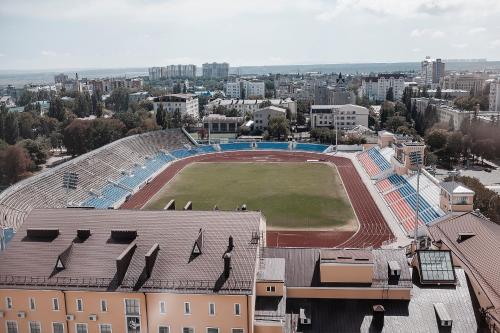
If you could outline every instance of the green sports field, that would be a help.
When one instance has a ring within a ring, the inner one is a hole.
[[[268,229],[305,229],[309,228],[355,230],[357,226],[355,216],[336,169],[330,164],[320,163],[210,163],[201,162],[188,165],[169,182],[147,205],[145,209],[162,209],[172,199],[176,200],[177,209],[181,209],[188,201],[193,201],[193,210],[212,210],[215,204],[221,210],[233,210],[245,202],[248,210],[261,210],[266,217]]]

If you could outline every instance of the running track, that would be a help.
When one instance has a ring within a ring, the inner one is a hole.
[[[137,192],[126,202],[120,207],[124,209],[140,209],[170,180],[182,169],[187,165],[193,162],[300,162],[319,159],[330,162],[336,165],[358,219],[360,226],[358,232],[339,231],[267,231],[267,246],[292,247],[367,247],[371,246],[378,247],[384,242],[394,237],[377,206],[356,170],[351,161],[346,158],[312,153],[300,152],[272,151],[237,151],[229,152],[215,153],[195,156],[175,161],[152,181]]]

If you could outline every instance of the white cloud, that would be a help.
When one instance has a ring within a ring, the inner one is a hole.
[[[54,57],[63,56],[67,57],[71,55],[71,53],[67,52],[59,53],[55,51],[51,50],[43,50],[39,53],[43,56],[50,57]]]
[[[467,32],[471,35],[479,34],[485,32],[486,32],[487,29],[484,27],[476,27],[471,29]]]
[[[437,38],[442,38],[446,36],[446,35],[443,31],[435,29],[414,29],[411,33],[411,37],[418,38],[419,38],[423,37],[436,39]]]
[[[407,18],[451,15],[465,17],[494,16],[494,14],[500,12],[500,1],[496,0],[478,0],[474,1],[466,0],[414,0],[410,1],[394,0],[338,0],[333,4],[325,4],[325,9],[316,18],[320,20],[330,20],[338,16],[350,14],[354,12],[367,12],[377,16],[389,16],[402,19]]]
[[[453,43],[450,45],[454,48],[461,49],[468,47],[470,45],[467,43]]]
[[[490,42],[490,48],[495,48],[500,47],[500,39],[497,39]]]

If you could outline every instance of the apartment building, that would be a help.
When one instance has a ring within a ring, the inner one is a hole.
[[[121,332],[127,333],[174,332],[240,333],[253,331],[254,292],[260,237],[266,228],[262,215],[256,212],[131,211],[45,209],[32,212],[0,260],[0,331],[11,333],[36,332],[98,333]]]
[[[261,81],[237,80],[234,82],[229,82],[225,84],[225,92],[227,97],[232,98],[243,98],[241,99],[250,98],[265,98],[265,83]]]
[[[427,86],[430,86],[438,84],[445,74],[445,63],[440,59],[431,59],[428,55],[421,63],[421,75],[423,83]]]
[[[385,101],[387,92],[391,87],[393,90],[394,100],[400,100],[402,96],[405,86],[405,76],[402,74],[380,74],[375,77],[367,77],[363,78],[361,84],[360,95],[366,97],[372,101]]]
[[[499,112],[500,110],[500,80],[495,80],[490,83],[489,102],[489,111],[494,111]]]
[[[228,77],[229,73],[229,64],[227,63],[217,63],[213,62],[215,63],[204,63],[202,66],[202,71],[203,77],[207,78],[220,79],[224,79]]]
[[[336,126],[341,129],[351,129],[356,126],[360,125],[368,127],[368,120],[369,110],[366,108],[361,106],[350,104],[343,105],[312,105],[310,111],[311,128],[335,128]]]
[[[290,98],[282,99],[255,99],[222,99],[218,98],[210,102],[205,106],[205,110],[208,114],[212,112],[216,107],[221,106],[225,107],[228,109],[233,109],[237,110],[239,114],[243,115],[248,112],[253,114],[256,111],[261,108],[262,104],[266,101],[270,102],[272,106],[276,106],[282,108],[289,109],[292,114],[296,114],[297,110],[297,103]]]
[[[264,130],[268,128],[270,119],[278,117],[286,117],[286,109],[280,107],[272,106],[261,108],[255,111],[253,115],[254,121],[254,127],[260,130]]]
[[[162,105],[163,109],[168,112],[172,112],[179,111],[183,115],[189,115],[197,119],[199,116],[199,110],[198,99],[197,95],[193,94],[172,94],[153,98],[153,105],[155,113],[159,105]]]
[[[150,67],[149,69],[148,67],[149,80],[151,81],[155,81],[159,80],[164,77],[162,75],[163,67]]]
[[[471,73],[465,74],[455,73],[450,75],[444,76],[440,81],[440,85],[442,89],[452,89],[465,90],[469,92],[473,92],[475,96],[476,95],[482,94],[483,89],[488,78],[487,74],[479,73]]]

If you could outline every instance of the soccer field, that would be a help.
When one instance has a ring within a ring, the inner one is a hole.
[[[146,209],[162,209],[171,199],[175,199],[177,209],[181,209],[189,201],[193,201],[193,210],[211,210],[215,205],[222,210],[233,210],[245,203],[248,210],[261,210],[266,217],[268,229],[306,229],[313,228],[327,230],[331,229],[356,230],[357,222],[337,171],[333,165],[325,163],[212,163],[200,162],[188,165],[179,173],[146,205]]]

